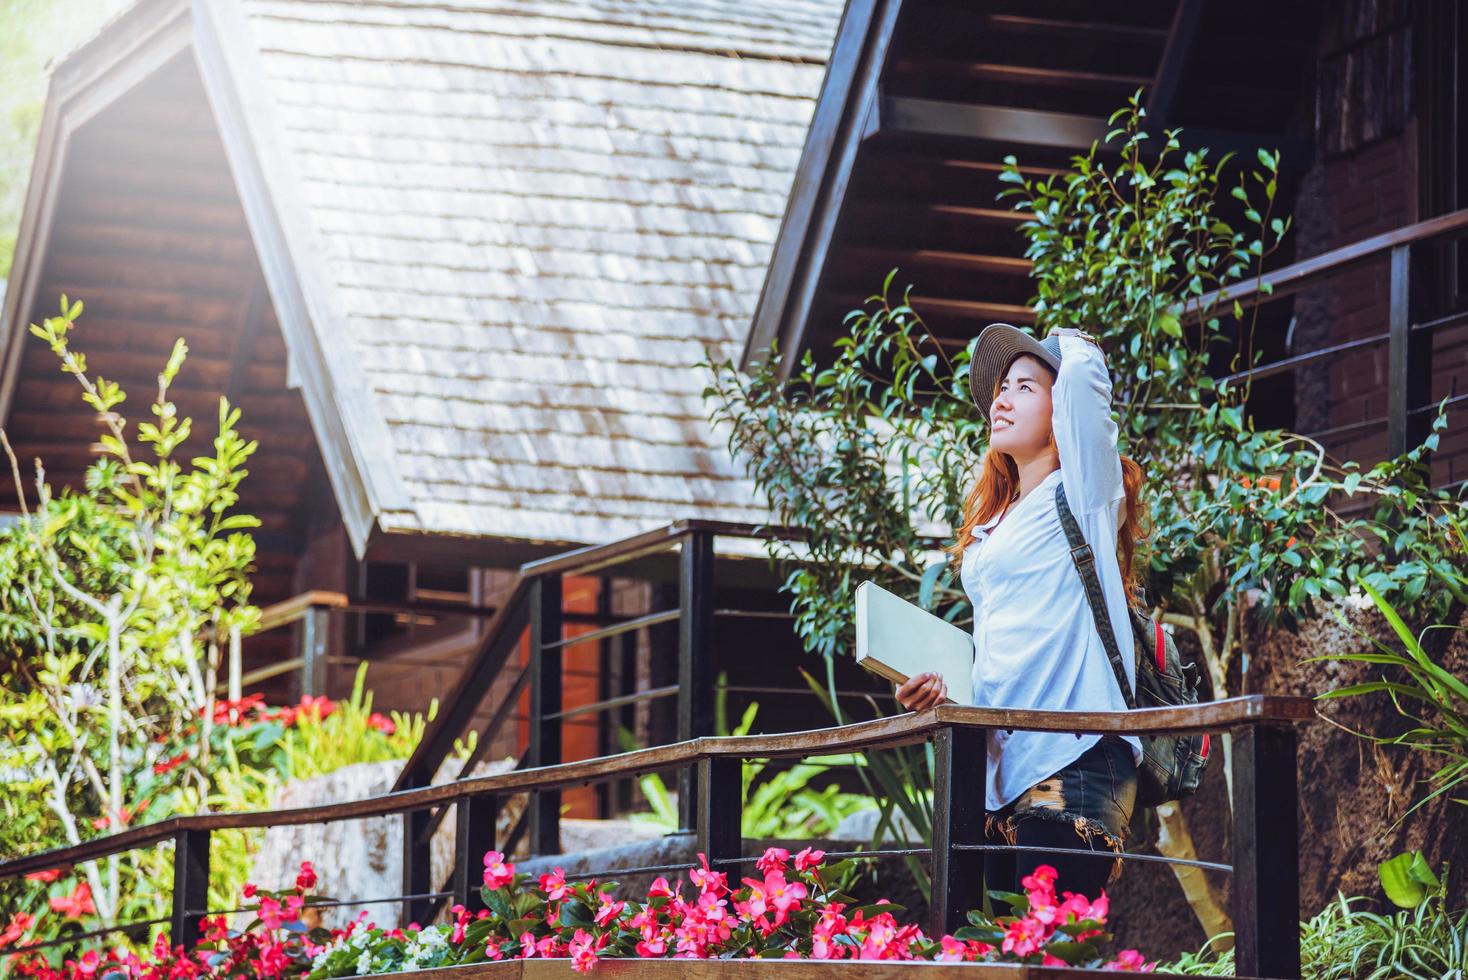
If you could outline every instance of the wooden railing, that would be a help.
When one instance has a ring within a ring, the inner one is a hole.
[[[862,859],[903,854],[927,859],[931,884],[929,931],[934,935],[960,927],[966,910],[980,906],[987,852],[1048,849],[987,844],[984,838],[984,738],[988,729],[1117,734],[1233,732],[1231,767],[1233,798],[1231,864],[1173,861],[1153,855],[1122,854],[1124,860],[1163,860],[1233,873],[1231,895],[1238,973],[1243,976],[1299,977],[1298,804],[1294,723],[1313,716],[1310,699],[1254,695],[1187,707],[1115,712],[1024,711],[946,706],[840,727],[785,734],[736,737],[703,737],[623,754],[393,792],[373,798],[286,810],[178,817],[0,864],[1,880],[172,841],[174,881],[171,933],[174,942],[193,946],[202,916],[223,912],[207,908],[210,834],[219,830],[322,823],[456,807],[457,831],[451,898],[476,911],[483,853],[507,846],[495,838],[499,801],[518,792],[553,800],[563,788],[671,770],[690,771],[697,790],[697,845],[713,865],[736,869],[757,859],[742,852],[742,761],[882,750],[927,741],[935,758],[931,846],[831,854]],[[384,897],[353,896],[350,904],[411,903],[426,896],[409,894]],[[631,869],[645,874],[678,871],[683,864]]]
[[[477,745],[458,770],[466,775],[490,750],[496,736],[513,715],[522,694],[529,687],[528,744],[518,766],[536,768],[562,763],[562,721],[569,716],[562,701],[562,660],[565,649],[664,624],[677,624],[677,683],[598,701],[575,709],[577,714],[599,713],[665,697],[677,697],[677,740],[684,743],[713,733],[715,710],[714,624],[717,618],[752,615],[745,611],[715,608],[714,538],[791,538],[794,532],[772,527],[686,519],[624,540],[587,547],[526,564],[491,622],[456,684],[401,773],[393,789],[404,790],[427,786],[459,740],[468,734],[476,714],[495,680],[504,675],[527,630],[529,635],[529,662],[514,676],[486,724],[475,728]],[[641,616],[618,619],[589,632],[569,637],[564,633],[563,581],[566,576],[603,573],[677,549],[678,606]],[[404,818],[403,893],[434,896],[409,906],[415,918],[429,918],[443,894],[430,879],[430,843],[448,808],[408,812]],[[558,792],[534,793],[504,845],[513,848],[527,835],[533,853],[553,853],[559,848],[560,800]],[[679,773],[679,826],[692,829],[699,805],[690,770]]]

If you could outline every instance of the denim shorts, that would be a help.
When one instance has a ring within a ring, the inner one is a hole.
[[[1084,847],[1095,848],[1097,841],[1116,853],[1124,849],[1134,808],[1137,784],[1136,768],[1132,747],[1117,735],[1106,735],[1077,759],[1053,775],[1029,788],[1013,801],[988,817],[985,829],[991,833],[997,830],[1011,845],[1015,843],[1015,828],[1022,820],[1039,819],[1072,823]],[[1110,876],[1113,881],[1119,872],[1121,862],[1118,858]]]

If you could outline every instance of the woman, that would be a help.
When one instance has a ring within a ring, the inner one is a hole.
[[[970,392],[991,427],[990,442],[951,550],[960,561],[960,579],[974,610],[975,662],[972,675],[974,704],[1021,709],[1125,711],[1126,703],[1104,649],[1062,527],[1054,498],[1057,480],[1094,556],[1105,602],[1130,683],[1135,684],[1135,660],[1127,604],[1139,604],[1139,588],[1131,566],[1140,524],[1141,467],[1117,453],[1117,426],[1109,414],[1112,388],[1103,355],[1093,339],[1079,330],[1058,327],[1042,343],[1007,324],[992,324],[979,335],[970,373]],[[1023,893],[1022,881],[1038,865],[1049,864],[1058,871],[1056,888],[1093,897],[1120,872],[1120,860],[1081,855],[1101,848],[1122,851],[1132,816],[1141,743],[1135,736],[993,731],[988,733],[985,832],[991,843],[1073,850],[1075,855],[1040,851],[989,852],[990,886]],[[946,699],[942,677],[924,672],[899,687],[896,698],[907,710],[922,710]]]

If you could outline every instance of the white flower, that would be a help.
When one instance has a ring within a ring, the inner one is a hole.
[[[447,945],[446,937],[439,927],[431,927],[424,930],[420,935],[419,942],[424,949],[430,949],[443,947]]]
[[[350,944],[352,948],[359,950],[364,950],[372,943],[372,937],[369,931],[364,930],[350,937]]]
[[[356,964],[356,972],[360,975],[368,975],[372,973],[372,956],[370,951],[364,950],[359,957]]]

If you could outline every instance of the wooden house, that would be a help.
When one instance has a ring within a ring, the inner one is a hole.
[[[544,0],[436,5],[263,0],[140,0],[55,68],[4,310],[0,419],[22,459],[43,458],[52,484],[78,484],[99,427],[49,353],[25,328],[53,312],[62,293],[87,303],[75,341],[94,369],[129,390],[128,416],[145,418],[155,376],[177,336],[191,349],[174,394],[206,436],[221,395],[243,410],[243,432],[260,441],[240,507],[261,517],[256,597],[273,628],[245,641],[245,680],[275,700],[303,691],[341,695],[364,658],[379,707],[422,709],[448,695],[521,562],[685,519],[757,523],[765,513],[708,422],[699,360],[737,356],[760,288],[841,9],[836,0],[700,5],[669,2],[580,5]],[[590,576],[567,581],[567,629],[650,610],[649,586]],[[567,706],[663,676],[642,642],[641,660],[610,668],[594,645],[566,671]],[[567,722],[568,753],[614,749],[614,732],[588,718]]]

